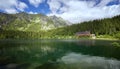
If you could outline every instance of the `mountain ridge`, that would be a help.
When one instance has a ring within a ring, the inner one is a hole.
[[[1,15],[0,20],[0,28],[4,30],[11,30],[26,31],[38,31],[36,32],[43,31],[53,29],[61,27],[67,26],[69,23],[61,18],[56,16],[55,17],[53,16],[48,17],[48,16],[41,14],[28,14],[24,12],[20,12],[22,13],[12,14],[0,13],[0,17]]]

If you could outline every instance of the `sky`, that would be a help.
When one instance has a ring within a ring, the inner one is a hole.
[[[108,18],[118,15],[120,15],[120,0],[0,0],[0,12],[9,13],[9,14],[13,14],[21,12],[26,12],[30,14],[40,14],[38,13],[44,14],[48,16],[52,16],[55,15],[64,19],[70,22],[75,23],[79,23],[84,21],[88,21],[98,19]]]

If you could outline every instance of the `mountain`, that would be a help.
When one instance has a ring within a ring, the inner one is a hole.
[[[0,29],[1,27],[0,34],[0,38],[3,39],[9,38],[26,39],[31,39],[29,38],[35,39],[33,38],[40,39],[38,38],[42,39],[59,38],[76,38],[75,34],[78,32],[90,31],[91,34],[95,34],[96,36],[100,36],[101,38],[106,37],[111,38],[115,38],[120,39],[120,15],[118,16],[116,16],[112,18],[107,18],[99,20],[95,20],[81,23],[69,25],[68,22],[64,21],[62,18],[54,16],[50,16],[50,17],[40,14],[28,14],[24,13],[12,14],[8,14],[0,13]],[[102,34],[102,37],[101,36]]]
[[[118,16],[116,16],[112,18],[107,18],[99,20],[95,20],[81,23],[75,24],[68,26],[60,28],[55,29],[48,31],[47,35],[48,34],[50,34],[51,38],[54,34],[55,37],[55,35],[60,36],[73,36],[78,32],[90,31],[91,33],[97,35],[97,36],[102,35],[107,35],[115,37],[117,36],[117,39],[119,37],[120,39],[120,15]]]
[[[57,28],[66,26],[70,23],[66,21],[59,17],[53,16],[48,17],[48,16],[41,14],[28,14],[24,12],[20,12],[22,13],[12,14],[10,14],[0,13],[0,29],[7,30],[22,31],[32,31],[36,32],[48,30]]]

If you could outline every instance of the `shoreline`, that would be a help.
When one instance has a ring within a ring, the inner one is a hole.
[[[33,39],[29,38],[31,39],[27,38],[28,39],[24,38],[17,39],[15,38],[9,38],[5,39],[0,39],[1,40],[120,40],[120,39],[112,38],[94,38],[96,39],[88,38],[36,38],[38,39],[34,38],[36,39],[32,38]]]
[[[112,38],[96,38],[96,40],[120,40],[120,39]]]

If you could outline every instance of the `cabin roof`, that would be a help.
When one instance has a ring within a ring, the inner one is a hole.
[[[83,32],[78,32],[75,34],[90,34],[90,31],[85,31]]]

